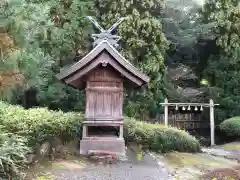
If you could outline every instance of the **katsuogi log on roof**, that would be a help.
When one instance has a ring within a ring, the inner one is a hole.
[[[57,76],[58,79],[71,86],[75,88],[84,88],[84,84],[86,80],[86,76],[93,70],[101,66],[104,68],[108,68],[107,67],[112,69],[118,73],[127,80],[138,86],[142,86],[147,83],[148,83],[149,79],[149,77],[142,73],[124,58],[108,41],[104,40],[101,42],[92,50],[84,57],[76,63],[60,72]]]

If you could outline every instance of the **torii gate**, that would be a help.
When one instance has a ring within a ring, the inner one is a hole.
[[[203,107],[209,107],[210,109],[210,126],[211,142],[211,146],[215,145],[215,130],[214,113],[214,106],[218,106],[220,104],[214,104],[214,102],[211,98],[209,102],[210,103],[169,103],[167,98],[166,98],[164,103],[159,103],[161,104],[165,107],[164,110],[164,122],[165,126],[168,126],[168,106],[175,106],[177,110],[177,107],[183,107],[200,106],[202,111],[203,109]]]

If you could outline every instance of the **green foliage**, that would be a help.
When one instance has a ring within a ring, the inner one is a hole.
[[[172,50],[176,50],[176,54],[177,53],[181,54],[180,50],[184,50],[183,54],[189,54],[193,53],[194,49],[193,48],[197,41],[197,35],[199,23],[197,22],[198,18],[198,13],[199,9],[201,6],[201,4],[199,4],[198,0],[189,0],[185,1],[177,0],[167,0],[165,1],[166,5],[162,14],[164,33],[165,35],[172,45],[170,48]],[[174,54],[169,54],[170,56],[174,55],[177,56]],[[185,57],[188,58],[192,56],[190,56]]]
[[[29,147],[35,148],[39,142],[40,143],[46,140],[50,140],[54,137],[58,137],[65,141],[81,135],[81,121],[83,118],[81,114],[75,113],[64,113],[61,111],[51,111],[46,108],[41,108],[31,109],[27,110],[20,106],[14,106],[0,101],[0,175],[4,173],[7,176],[20,174],[19,168],[24,166],[25,161],[25,157],[26,153],[30,151]]]
[[[210,89],[210,94],[214,99],[214,100],[220,104],[221,104],[221,107],[217,109],[216,114],[217,115],[219,120],[223,120],[229,117],[231,117],[235,116],[239,114],[240,102],[240,97],[239,93],[240,89],[240,61],[232,63],[228,62],[230,61],[228,57],[222,56],[218,55],[220,56],[212,56],[208,61],[208,66],[205,70],[204,72],[206,76],[210,79],[211,79],[212,86]]]
[[[26,161],[26,154],[30,149],[28,148],[26,138],[16,135],[9,133],[4,133],[1,131],[0,134],[0,177],[4,177],[10,179],[14,176],[20,175],[20,169],[23,168],[24,164]],[[3,130],[4,130],[4,128],[0,128],[0,130]]]
[[[40,81],[45,80],[41,77],[43,72],[49,70],[53,63],[54,62],[50,56],[46,54],[39,48],[38,43],[35,38],[37,34],[45,30],[45,27],[50,25],[52,23],[48,22],[46,11],[46,5],[39,6],[35,6],[31,3],[28,3],[24,0],[20,1],[9,0],[11,1],[6,1],[6,6],[3,6],[0,10],[0,19],[3,19],[1,26],[2,31],[6,32],[13,40],[14,44],[14,48],[7,53],[2,54],[0,58],[1,67],[1,71],[4,72],[10,71],[19,72],[24,78],[20,80],[24,82],[20,84],[23,90],[40,83]],[[1,99],[6,99],[10,101],[12,96],[11,92],[14,87],[13,88],[5,92],[5,94],[11,94],[8,96],[3,94]],[[6,82],[9,79],[5,79]]]
[[[200,151],[200,145],[198,141],[193,137],[186,132],[175,128],[169,127],[166,128],[164,125],[158,124],[153,124],[142,122],[137,121],[134,119],[127,118],[125,121],[125,139],[128,141],[133,141],[143,145],[144,148],[150,149],[154,151],[161,152],[177,151],[182,152],[196,152]]]
[[[181,93],[180,88],[183,90],[186,88],[190,88],[196,91],[198,87],[199,89],[199,84],[195,75],[197,73],[197,69],[199,60],[199,56],[197,54],[197,42],[199,34],[203,34],[201,25],[198,19],[199,14],[199,10],[201,7],[201,2],[197,0],[188,0],[184,1],[180,0],[165,0],[166,5],[161,16],[164,32],[166,37],[170,43],[169,49],[167,50],[167,54],[165,58],[165,64],[168,68],[166,71],[167,77],[164,81],[164,92],[167,96],[170,101],[181,102],[187,101],[196,102],[202,101],[202,94],[200,97],[195,93]]]
[[[215,35],[214,46],[208,48],[215,49],[210,55],[204,68],[203,75],[207,79],[209,80],[210,90],[210,96],[216,101],[222,105],[217,113],[218,119],[223,120],[227,118],[239,115],[240,101],[240,94],[239,96],[240,88],[240,73],[239,75],[240,67],[240,25],[239,23],[240,19],[240,15],[239,0],[218,0],[217,2],[211,1],[207,1],[204,6],[202,12],[202,21],[207,24],[213,23],[212,32]]]
[[[34,146],[39,143],[47,139],[51,139],[53,137],[59,137],[62,139],[67,141],[68,139],[73,138],[77,136],[80,136],[81,132],[80,133],[81,127],[82,115],[77,113],[64,113],[61,111],[51,111],[46,108],[38,108],[26,110],[20,106],[15,106],[7,104],[0,102],[0,125],[2,125],[6,131],[26,137],[28,139],[29,145]]]
[[[240,14],[239,1],[237,0],[219,0],[216,2],[208,0],[205,4],[202,10],[203,20],[205,22],[210,23],[214,23],[213,30],[217,38],[216,44],[224,50],[224,52],[228,54],[228,53],[232,54],[232,50],[233,51],[239,48],[240,33],[239,24]]]
[[[234,117],[233,117],[229,119],[223,121],[220,125],[220,129],[225,132],[228,136],[232,136],[239,137],[240,135],[240,117],[238,116]]]
[[[12,69],[20,71],[24,76],[24,88],[15,95],[19,96],[22,92],[30,87],[35,87],[38,91],[38,98],[40,105],[47,106],[52,109],[56,109],[60,108],[64,110],[81,110],[84,102],[83,97],[81,92],[68,88],[60,83],[55,77],[61,67],[67,64],[73,63],[76,56],[81,56],[89,49],[90,43],[88,35],[91,30],[87,27],[89,22],[85,17],[91,13],[92,5],[92,1],[80,1],[76,0],[70,1],[60,1],[48,0],[44,1],[40,0],[21,0],[19,1],[12,0],[7,1],[7,5],[0,9],[0,13],[1,25],[4,29],[13,39],[17,49],[5,55],[0,57],[0,63],[5,62],[3,67],[1,63],[1,70],[6,71],[7,69]],[[14,98],[11,92],[6,92],[6,94],[11,94],[13,99]],[[8,101],[11,100],[10,96],[6,96]],[[2,94],[0,98],[5,99]]]

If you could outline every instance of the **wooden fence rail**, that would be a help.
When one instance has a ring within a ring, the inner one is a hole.
[[[168,117],[168,126],[176,127],[181,129],[190,130],[194,130],[198,129],[207,128],[209,127],[209,123],[201,119],[201,114],[191,113],[182,114],[180,113],[175,113],[173,114],[169,114]],[[164,114],[159,114],[155,119],[151,119],[150,122],[155,123],[159,123],[163,124],[165,123],[164,118]]]

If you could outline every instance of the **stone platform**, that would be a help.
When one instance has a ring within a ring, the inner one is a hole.
[[[89,152],[94,151],[99,151],[112,153],[123,156],[125,155],[125,143],[124,139],[112,138],[88,138],[80,141],[80,154],[83,155],[89,155]]]

